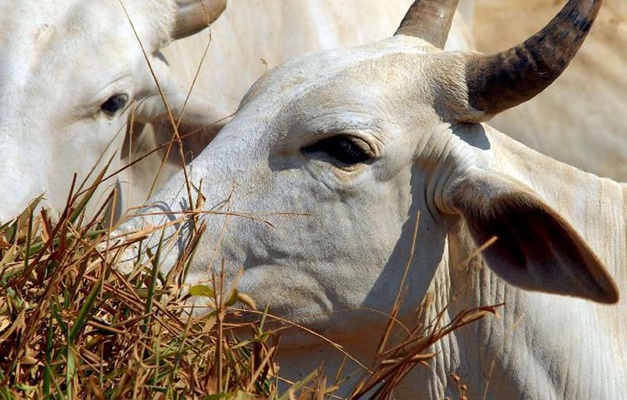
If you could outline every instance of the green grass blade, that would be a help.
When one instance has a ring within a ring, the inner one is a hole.
[[[159,270],[159,261],[161,253],[162,247],[163,242],[165,234],[165,229],[162,229],[161,236],[154,257],[150,254],[149,249],[147,249],[147,253],[152,259],[152,268],[150,280],[146,302],[145,308],[145,312],[147,315],[145,322],[145,334],[148,335],[150,328],[150,322],[151,320],[150,315],[152,312],[153,302],[155,291]]]
[[[74,343],[76,339],[80,333],[84,328],[89,321],[90,315],[92,311],[95,302],[97,298],[100,293],[102,285],[102,277],[94,286],[86,299],[83,304],[75,321],[75,323],[70,332],[68,339],[69,343]]]

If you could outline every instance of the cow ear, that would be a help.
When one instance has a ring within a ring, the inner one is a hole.
[[[475,242],[479,247],[496,236],[496,241],[481,252],[489,268],[510,283],[524,289],[584,298],[603,303],[615,303],[619,300],[617,287],[597,257],[576,231],[557,213],[544,202],[530,189],[518,181],[496,174],[473,169],[457,180],[445,191],[445,203],[464,218]]]
[[[178,125],[177,130],[180,137],[187,164],[200,154],[213,140],[228,120],[208,120],[204,123],[198,122],[198,120],[183,118]],[[161,120],[152,124],[153,132],[155,139],[159,145],[164,144],[171,140],[175,139],[174,128],[170,120]],[[167,161],[174,165],[181,165],[180,155],[178,151],[169,151]]]

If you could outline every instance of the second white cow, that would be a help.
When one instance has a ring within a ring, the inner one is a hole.
[[[160,94],[164,94],[174,118],[182,112],[187,93],[170,74],[169,70],[158,51],[174,39],[178,39],[202,29],[224,9],[225,1],[177,3],[173,0],[99,0],[45,1],[27,0],[17,2],[3,1],[0,5],[0,128],[0,158],[2,165],[0,176],[0,223],[6,222],[23,211],[32,200],[43,194],[45,199],[43,205],[51,207],[54,214],[62,210],[66,204],[73,176],[77,173],[77,186],[86,179],[89,187],[95,174],[89,174],[93,168],[98,173],[111,158],[114,160],[108,171],[113,172],[122,167],[121,159],[113,155],[121,150],[128,116],[139,105],[135,118],[144,122],[169,116]],[[211,120],[213,105],[198,99],[187,106],[190,119]],[[116,181],[110,180],[101,187],[112,187]],[[216,109],[216,114],[224,114]]]

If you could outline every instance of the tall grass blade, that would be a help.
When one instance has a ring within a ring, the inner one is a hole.
[[[68,340],[69,343],[73,344],[76,340],[81,331],[86,327],[88,322],[89,322],[90,316],[93,312],[93,306],[100,293],[102,284],[102,278],[96,282],[83,304],[69,333]]]

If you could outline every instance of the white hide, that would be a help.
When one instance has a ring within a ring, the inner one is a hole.
[[[411,0],[371,1],[286,0],[279,2],[255,0],[231,0],[225,13],[208,31],[174,43],[163,50],[177,75],[185,82],[183,87],[192,87],[196,98],[210,99],[214,104],[212,115],[207,121],[218,121],[235,111],[241,98],[251,84],[266,71],[292,57],[308,52],[370,43],[388,36],[394,30]],[[622,130],[622,111],[627,105],[621,71],[627,63],[622,47],[627,37],[624,20],[625,8],[621,0],[606,0],[606,6],[602,8],[595,29],[565,74],[533,102],[527,103],[496,117],[493,122],[494,126],[534,149],[589,172],[619,180],[626,180],[627,151],[621,140]],[[477,43],[479,49],[487,53],[506,48],[534,32],[558,10],[562,3],[538,0],[521,3],[513,0],[461,0],[447,44],[448,49],[470,49]],[[127,204],[136,205],[143,202],[158,173],[163,154],[157,153],[124,174]],[[171,137],[167,123],[154,141],[151,135],[136,139],[134,154],[126,155],[129,161],[143,155]],[[195,134],[196,142],[186,144],[186,151],[195,158],[214,135],[211,128],[208,133]],[[180,168],[180,157],[176,151],[159,176],[158,187]],[[578,116],[590,110],[589,117],[582,121]],[[191,131],[198,130],[198,126],[191,126]]]
[[[43,205],[52,208],[52,216],[64,209],[67,200],[73,175],[77,174],[77,187],[84,181],[92,169],[96,170],[83,188],[88,187],[95,175],[113,158],[109,173],[114,172],[122,166],[119,156],[125,133],[128,115],[138,101],[156,98],[162,103],[148,65],[150,62],[175,112],[181,108],[179,89],[168,75],[166,64],[154,53],[170,41],[170,32],[174,26],[176,6],[173,0],[93,0],[49,1],[24,0],[16,2],[3,0],[0,4],[0,129],[0,158],[3,168],[0,177],[0,222],[6,222],[20,213],[34,199],[43,194],[45,198]],[[114,96],[126,96],[127,100],[117,112],[107,114],[100,107]],[[108,179],[95,198],[115,186],[115,179]],[[152,107],[153,115],[164,116],[163,104]]]
[[[207,225],[186,278],[186,284],[207,283],[224,265],[228,283],[241,272],[238,289],[254,298],[259,308],[314,330],[337,344],[367,368],[374,364],[376,348],[399,290],[405,294],[399,320],[408,326],[429,326],[441,312],[443,325],[465,309],[504,303],[500,318],[486,318],[455,332],[432,348],[436,355],[428,367],[417,366],[395,391],[396,399],[430,399],[455,398],[460,394],[451,374],[458,374],[472,399],[614,399],[627,397],[625,297],[615,306],[596,304],[585,298],[613,304],[627,288],[625,185],[582,172],[531,150],[484,124],[460,124],[454,119],[466,110],[465,54],[439,51],[420,39],[399,36],[359,48],[323,52],[294,59],[268,72],[250,89],[235,117],[188,168],[189,178],[206,195],[200,220]],[[331,380],[345,357],[337,348],[295,327],[283,332],[280,357],[281,375],[296,382],[323,363]],[[121,227],[121,232],[162,225],[190,207],[183,173],[178,173],[157,193],[144,210]],[[344,138],[369,156],[367,161],[350,165],[340,162],[328,152],[307,150],[331,137]],[[162,269],[169,272],[182,253],[191,224],[181,223],[167,226],[164,238],[176,238],[163,248]],[[503,238],[485,251],[486,258],[476,255],[477,244],[493,232],[503,233]],[[401,282],[418,218],[416,249],[405,282]],[[350,361],[343,372],[366,372]],[[348,395],[354,376],[341,387],[339,395]],[[156,233],[148,241],[154,247],[162,234]],[[136,247],[125,254],[134,258]]]

